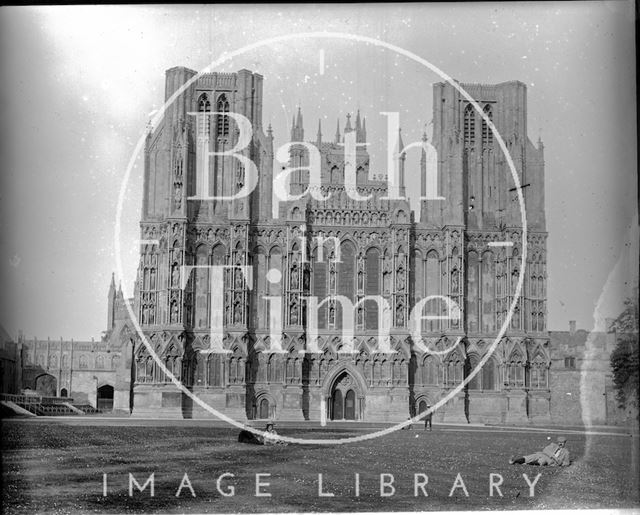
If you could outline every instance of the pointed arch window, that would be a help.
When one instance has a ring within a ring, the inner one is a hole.
[[[529,384],[530,388],[535,389],[548,389],[547,374],[547,368],[546,363],[542,356],[538,355],[533,361],[531,365],[530,372],[530,377]]]
[[[356,246],[349,240],[341,242],[340,250],[341,254],[341,261],[338,265],[338,277],[336,291],[338,295],[343,295],[353,302],[355,297],[356,257]],[[336,330],[343,328],[342,321],[342,305],[338,302],[336,305],[336,310],[334,322]]]
[[[482,385],[482,390],[496,390],[496,368],[494,359],[489,359],[485,364],[482,369],[481,375]]]
[[[435,297],[440,295],[441,291],[441,265],[439,255],[434,249],[427,253],[425,276],[426,276],[425,297]],[[440,316],[442,308],[441,303],[436,297],[428,302],[427,302],[423,310],[423,315]],[[423,319],[423,329],[432,332],[440,330],[440,319]]]
[[[141,383],[146,382],[145,369],[145,362],[143,358],[138,358],[138,359],[136,363],[137,364],[136,371],[136,381],[137,383]]]
[[[373,247],[368,249],[365,255],[365,269],[366,273],[365,286],[365,295],[380,295],[380,253],[378,249]],[[365,302],[365,330],[374,330],[378,329],[379,321],[378,304],[371,300]]]
[[[320,302],[326,298],[328,290],[327,285],[327,279],[328,275],[326,258],[318,262],[318,248],[314,249],[312,254],[313,272],[313,295],[317,297]],[[328,308],[326,304],[318,309],[318,317],[317,321],[319,329],[327,329],[327,312]]]
[[[209,264],[209,255],[208,248],[204,245],[200,245],[196,252],[196,257],[195,284],[195,326],[199,328],[204,328],[209,327],[209,307],[210,293],[209,289],[210,285],[209,274],[209,269],[205,267]]]
[[[488,148],[493,146],[493,134],[489,126],[483,117],[482,124],[482,140],[483,148]],[[484,107],[483,111],[486,116],[489,120],[493,121],[492,114],[492,105],[488,104]]]
[[[211,106],[207,95],[203,94],[200,98],[198,104],[198,112],[200,113],[198,116],[198,128],[199,136],[204,137],[209,137],[209,124],[208,115],[211,111]]]
[[[473,106],[471,104],[467,104],[464,110],[463,130],[464,140],[464,148],[467,150],[473,148],[475,141],[475,119]]]
[[[526,364],[521,356],[516,352],[512,357],[509,363],[506,371],[507,375],[505,382],[507,386],[518,387],[525,387],[525,368]]]
[[[229,117],[227,114],[229,111],[229,103],[224,94],[219,97],[217,104],[216,111],[222,114],[218,114],[217,127],[217,136],[229,136]]]

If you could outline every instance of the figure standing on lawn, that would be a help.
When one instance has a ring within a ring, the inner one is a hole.
[[[425,425],[424,429],[427,430],[427,426],[430,432],[432,429],[432,417],[433,413],[431,412],[427,414],[425,418]],[[427,405],[426,408],[428,410],[430,409],[430,405]]]

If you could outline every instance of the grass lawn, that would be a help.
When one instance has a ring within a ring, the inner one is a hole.
[[[600,508],[629,508],[638,506],[638,482],[631,469],[632,437],[569,435],[568,447],[576,463],[564,469],[509,465],[508,456],[540,450],[547,442],[547,434],[483,428],[437,427],[433,432],[401,431],[368,441],[336,446],[298,445],[263,447],[237,443],[237,429],[155,424],[147,427],[100,425],[87,420],[87,425],[73,425],[52,421],[8,421],[2,425],[2,447],[3,509],[4,513],[137,512],[189,513],[194,512],[418,511],[441,510]],[[363,434],[355,431],[284,428],[279,432],[290,436],[323,438]],[[154,498],[150,496],[149,487],[129,498],[129,472],[142,485],[154,473]],[[393,474],[394,496],[380,496],[380,474]],[[502,475],[501,494],[489,495],[490,473]],[[426,498],[420,489],[414,497],[414,473],[427,475]],[[271,474],[260,478],[271,497],[256,497],[256,474]],[[236,477],[221,479],[220,489],[228,495],[230,485],[236,489],[233,496],[223,496],[216,487],[216,480],[226,472]],[[175,495],[186,472],[196,496],[185,485],[179,498]],[[323,473],[323,491],[333,493],[334,497],[318,497],[318,476]],[[533,498],[522,474],[533,480],[540,473]],[[106,472],[108,480],[107,496],[103,497],[103,476]],[[449,496],[459,473],[463,483]],[[355,492],[355,473],[359,474],[359,497]]]

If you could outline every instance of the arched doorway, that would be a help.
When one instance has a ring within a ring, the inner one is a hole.
[[[268,419],[270,416],[270,409],[269,402],[267,398],[262,398],[259,403],[258,414],[258,418],[261,419]]]
[[[39,395],[46,397],[55,397],[57,394],[57,382],[54,376],[48,374],[44,374],[37,377],[35,383],[35,389]]]
[[[344,412],[343,398],[341,390],[334,390],[332,394],[332,401],[331,405],[332,413],[332,420],[340,420],[344,418],[343,414]]]
[[[359,412],[357,404],[356,386],[355,382],[349,373],[345,371],[337,377],[331,390],[330,405],[331,410],[330,415],[331,420],[357,420]]]
[[[113,386],[108,385],[104,385],[98,388],[97,395],[97,409],[101,411],[112,411],[113,407],[114,394],[114,390]]]
[[[344,417],[347,420],[355,420],[356,416],[356,398],[354,390],[351,389],[347,391],[345,396]]]
[[[62,388],[60,392],[60,397],[67,397],[68,395],[67,389],[66,388]]]
[[[418,407],[418,414],[420,414],[426,411],[427,409],[427,403],[424,399],[420,401]]]

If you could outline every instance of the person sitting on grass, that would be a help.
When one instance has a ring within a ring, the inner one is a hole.
[[[265,435],[263,439],[263,445],[287,445],[287,443],[283,441],[278,437],[278,433],[275,430],[275,423],[269,422],[266,426],[265,431]]]
[[[513,456],[509,461],[510,464],[527,464],[545,466],[569,466],[571,462],[569,452],[566,448],[566,438],[561,436],[557,438],[557,443],[551,443],[544,448],[541,452],[537,452],[526,456]]]

